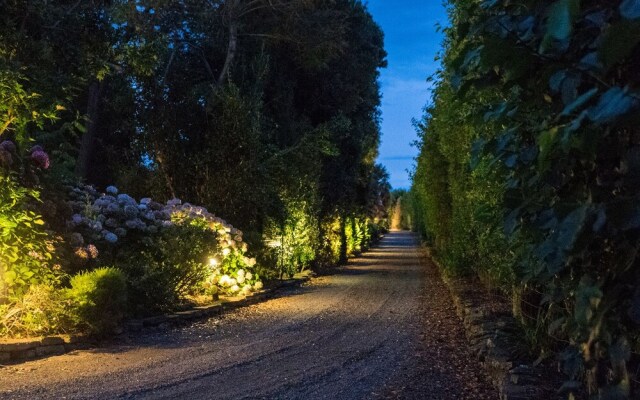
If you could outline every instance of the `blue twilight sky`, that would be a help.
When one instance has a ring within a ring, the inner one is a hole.
[[[417,138],[411,122],[412,118],[419,119],[423,114],[422,110],[430,98],[429,86],[425,80],[438,69],[438,63],[433,60],[441,47],[442,35],[436,32],[436,23],[446,26],[447,22],[446,11],[441,0],[368,0],[368,7],[377,23],[382,27],[385,35],[385,45],[388,56],[388,68],[381,70],[382,104],[382,143],[380,149],[379,162],[385,165],[390,175],[390,182],[394,188],[410,188],[409,171],[412,167],[418,150],[410,144]]]

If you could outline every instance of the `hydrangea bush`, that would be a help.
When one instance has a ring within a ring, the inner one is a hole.
[[[187,226],[209,233],[215,242],[208,245],[212,251],[200,260],[181,260],[185,263],[198,263],[206,267],[208,272],[202,282],[202,288],[212,293],[239,294],[246,294],[262,288],[262,283],[254,269],[256,263],[255,259],[246,256],[247,244],[243,241],[242,232],[221,219],[208,212],[206,208],[184,203],[178,199],[169,200],[164,204],[154,201],[150,198],[144,198],[139,201],[111,186],[106,189],[106,193],[99,193],[90,186],[72,188],[70,205],[74,213],[68,222],[68,226],[72,232],[71,239],[75,254],[80,263],[87,263],[100,257],[100,252],[116,253],[123,247],[135,248],[137,243],[144,242],[176,227]]]

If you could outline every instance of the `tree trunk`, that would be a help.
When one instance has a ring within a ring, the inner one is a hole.
[[[237,49],[238,37],[238,27],[237,22],[233,17],[229,23],[229,39],[227,53],[225,62],[218,79],[217,86],[220,87],[222,86],[231,66],[236,54]]]
[[[165,180],[165,182],[172,198],[176,198],[176,193],[172,177],[166,167],[165,162],[164,153],[161,148],[156,139],[153,140],[153,145],[155,156],[155,160],[158,165],[159,169]]]
[[[360,252],[361,244],[361,239],[359,235],[358,234],[359,230],[358,230],[356,218],[352,218],[351,221],[351,226],[353,238],[355,245],[354,252],[356,255]]]
[[[348,247],[346,229],[346,223],[347,218],[344,215],[340,217],[340,253],[339,264],[346,264],[348,260]]]
[[[87,113],[88,121],[86,130],[82,136],[81,140],[80,149],[75,171],[77,176],[83,179],[88,179],[92,166],[92,161],[95,160],[96,154],[95,155],[98,139],[98,123],[101,97],[103,89],[103,82],[93,81],[89,87],[87,105]]]

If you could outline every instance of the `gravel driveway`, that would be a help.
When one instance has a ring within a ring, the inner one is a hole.
[[[461,324],[456,316],[447,291],[432,264],[421,256],[414,235],[404,232],[393,232],[384,238],[381,245],[331,275],[317,278],[304,287],[290,290],[278,298],[187,326],[167,331],[150,333],[100,349],[70,353],[65,355],[0,368],[0,399],[120,398],[231,399],[371,399],[382,398],[431,399],[497,399],[497,395],[484,379],[480,367],[467,349]]]

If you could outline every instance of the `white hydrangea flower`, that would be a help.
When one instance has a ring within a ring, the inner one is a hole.
[[[254,287],[253,285],[254,290],[258,291],[262,289],[263,287],[263,283],[261,281],[257,281],[254,285]]]
[[[235,293],[239,291],[240,289],[238,285],[233,285],[229,290],[233,293]]]
[[[222,286],[231,286],[230,283],[230,278],[227,274],[223,275],[219,278],[219,284]]]

